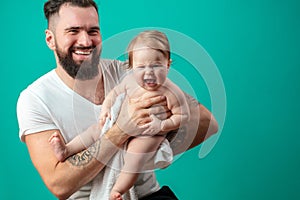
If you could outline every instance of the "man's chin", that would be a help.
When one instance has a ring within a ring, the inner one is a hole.
[[[91,59],[75,59],[73,56],[73,61],[75,64],[80,66],[81,65],[85,63],[87,64],[91,64]]]
[[[94,78],[99,74],[99,70],[98,65],[93,64],[89,62],[83,62],[80,66],[78,71],[76,75],[76,79],[81,80],[90,80]]]

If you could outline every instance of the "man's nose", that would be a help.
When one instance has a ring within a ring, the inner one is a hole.
[[[92,45],[92,41],[91,38],[87,32],[83,31],[82,31],[79,36],[78,40],[78,44],[82,46],[90,46]]]

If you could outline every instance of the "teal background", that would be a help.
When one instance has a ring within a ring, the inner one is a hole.
[[[200,146],[188,151],[168,168],[157,172],[160,183],[170,185],[180,199],[226,200],[251,199],[300,199],[300,155],[299,117],[300,85],[299,80],[300,58],[300,3],[296,0],[256,0],[250,1],[226,0],[186,0],[182,1],[160,0],[144,1],[138,0],[124,1],[98,0],[101,14],[101,27],[104,40],[120,32],[135,28],[151,26],[169,28],[188,35],[204,47],[216,64],[224,81],[227,99],[226,121],[217,143],[211,152],[203,159],[197,158]],[[16,1],[1,1],[0,19],[1,23],[1,80],[1,134],[0,199],[44,199],[55,199],[44,185],[30,160],[25,144],[21,143],[18,138],[18,127],[15,111],[16,102],[20,91],[41,75],[55,67],[54,56],[44,43],[44,30],[46,26],[42,10],[44,1]],[[210,108],[210,97],[205,87],[202,94],[197,95],[198,100]]]

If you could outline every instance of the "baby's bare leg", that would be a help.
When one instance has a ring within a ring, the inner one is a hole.
[[[99,139],[99,135],[102,127],[95,124],[90,127],[85,131],[71,140],[71,141],[66,144],[64,142],[58,133],[55,132],[48,140],[53,149],[55,155],[59,161],[63,161],[70,156],[79,152],[85,149],[95,142],[98,137]]]
[[[164,140],[165,136],[153,136],[151,137],[138,137],[134,138],[128,143],[128,147],[127,152],[124,159],[124,166],[111,192],[111,196],[117,193],[123,194],[129,190],[134,184],[138,177],[139,173],[145,170],[151,170],[142,168],[148,161],[152,159],[161,142]]]
[[[120,192],[112,190],[110,194],[110,196],[109,200],[124,200],[122,198],[122,194]]]
[[[63,142],[60,136],[57,132],[54,132],[51,136],[48,141],[49,141],[49,143],[52,147],[55,155],[59,161],[64,161],[66,158],[66,146],[64,142],[64,140]]]

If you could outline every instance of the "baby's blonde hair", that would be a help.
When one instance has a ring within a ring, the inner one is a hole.
[[[149,31],[144,31],[137,35],[129,44],[127,49],[128,57],[128,62],[129,68],[132,68],[133,52],[134,51],[136,46],[139,45],[160,51],[166,58],[166,59],[170,60],[170,45],[167,36],[163,33],[159,31],[155,30],[147,30]]]

